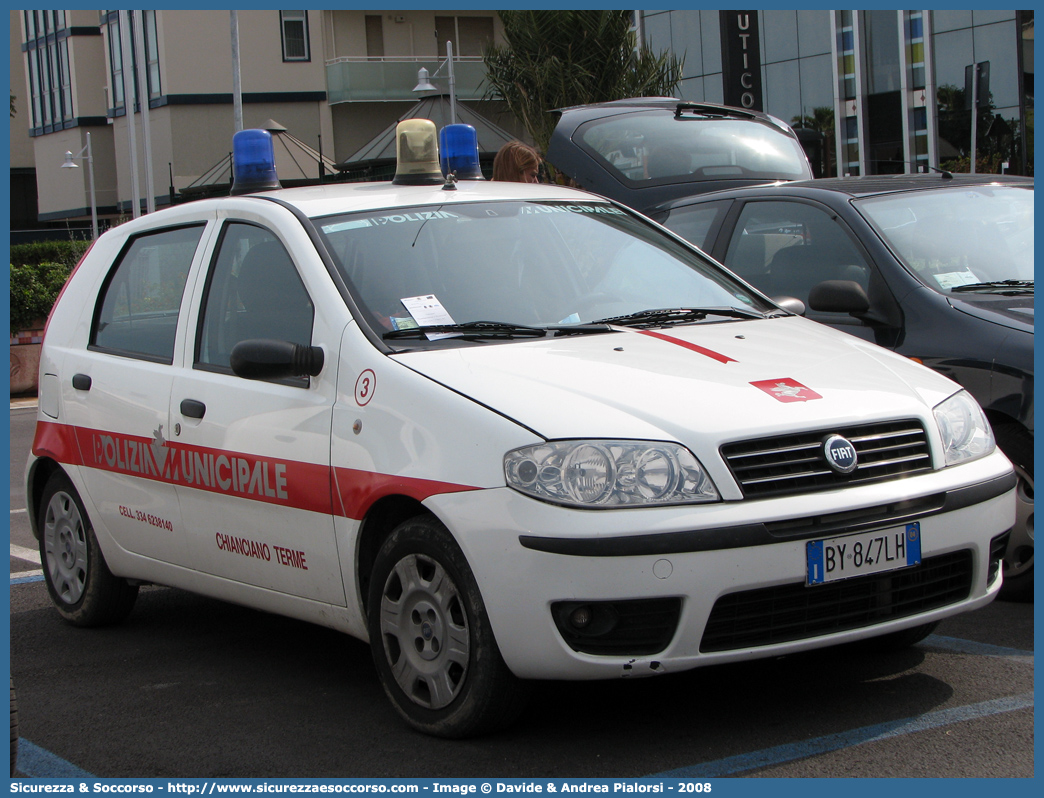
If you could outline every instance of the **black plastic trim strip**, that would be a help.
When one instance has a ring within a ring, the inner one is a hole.
[[[362,332],[378,351],[386,355],[393,351],[364,321],[364,316],[357,305],[335,263],[321,235],[313,222],[302,210],[290,203],[275,196],[259,195],[255,199],[267,200],[281,206],[295,216],[308,236],[339,293]]]
[[[642,556],[698,552],[769,545],[786,540],[812,539],[828,534],[865,528],[881,528],[927,516],[959,510],[1000,496],[1015,488],[1017,480],[1013,473],[979,484],[938,494],[942,499],[941,504],[932,503],[930,507],[921,511],[905,512],[874,518],[872,523],[863,525],[851,520],[824,523],[821,517],[808,517],[803,525],[797,520],[785,536],[771,533],[769,525],[763,523],[747,524],[721,528],[605,538],[566,538],[519,535],[519,542],[526,549],[570,556],[605,557]],[[865,508],[864,512],[873,513],[875,508]]]

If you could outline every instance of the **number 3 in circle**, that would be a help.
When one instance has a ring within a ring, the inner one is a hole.
[[[366,406],[371,399],[375,390],[376,382],[376,376],[372,370],[368,369],[359,374],[355,387],[355,400],[359,406]]]

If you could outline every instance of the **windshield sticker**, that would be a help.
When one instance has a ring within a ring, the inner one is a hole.
[[[354,220],[323,226],[322,231],[326,234],[330,234],[352,229],[372,227],[370,220],[366,219],[361,220]]]
[[[445,219],[455,220],[461,217],[459,215],[446,211],[416,211],[408,213],[393,214],[377,217],[372,217],[322,226],[323,233],[329,234],[349,229],[376,227],[394,224],[425,222],[430,220]]]
[[[798,382],[789,378],[751,382],[750,384],[766,393],[779,401],[784,403],[809,401],[823,398],[821,395]]]
[[[425,295],[405,298],[399,300],[411,315],[418,326],[426,326],[454,324],[454,320],[435,295]],[[453,336],[453,333],[427,333],[428,340],[435,340]]]
[[[949,290],[958,286],[975,284],[980,282],[979,278],[967,269],[960,272],[954,272],[932,275],[941,288],[945,290]]]
[[[595,214],[625,215],[624,211],[608,205],[525,205],[521,209],[521,215],[556,213]]]

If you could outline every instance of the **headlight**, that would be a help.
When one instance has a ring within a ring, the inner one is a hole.
[[[711,480],[695,457],[684,447],[671,443],[639,441],[581,440],[577,441],[556,441],[520,448],[507,453],[504,460],[505,477],[509,486],[530,496],[556,503],[589,508],[605,508],[718,501],[719,495]]]
[[[961,391],[942,403],[933,410],[942,439],[946,466],[975,459],[991,453],[995,447],[995,439],[985,415],[976,401],[965,391]]]

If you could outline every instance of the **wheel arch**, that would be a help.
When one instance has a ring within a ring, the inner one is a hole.
[[[995,407],[985,407],[983,410],[995,434],[998,428],[1003,427],[1013,428],[1026,435],[1032,441],[1034,437],[1034,433],[1032,427],[1028,427],[1021,419],[1011,415]],[[1032,468],[1032,463],[1022,465],[1028,465]]]
[[[30,467],[27,477],[26,486],[27,514],[29,518],[32,533],[36,539],[40,540],[40,530],[37,516],[44,489],[49,480],[55,472],[64,471],[58,462],[48,457],[40,457]]]
[[[408,496],[397,494],[382,497],[369,508],[361,523],[356,546],[355,569],[360,601],[364,614],[368,611],[369,584],[376,556],[384,541],[399,524],[418,515],[433,514],[420,501]]]

